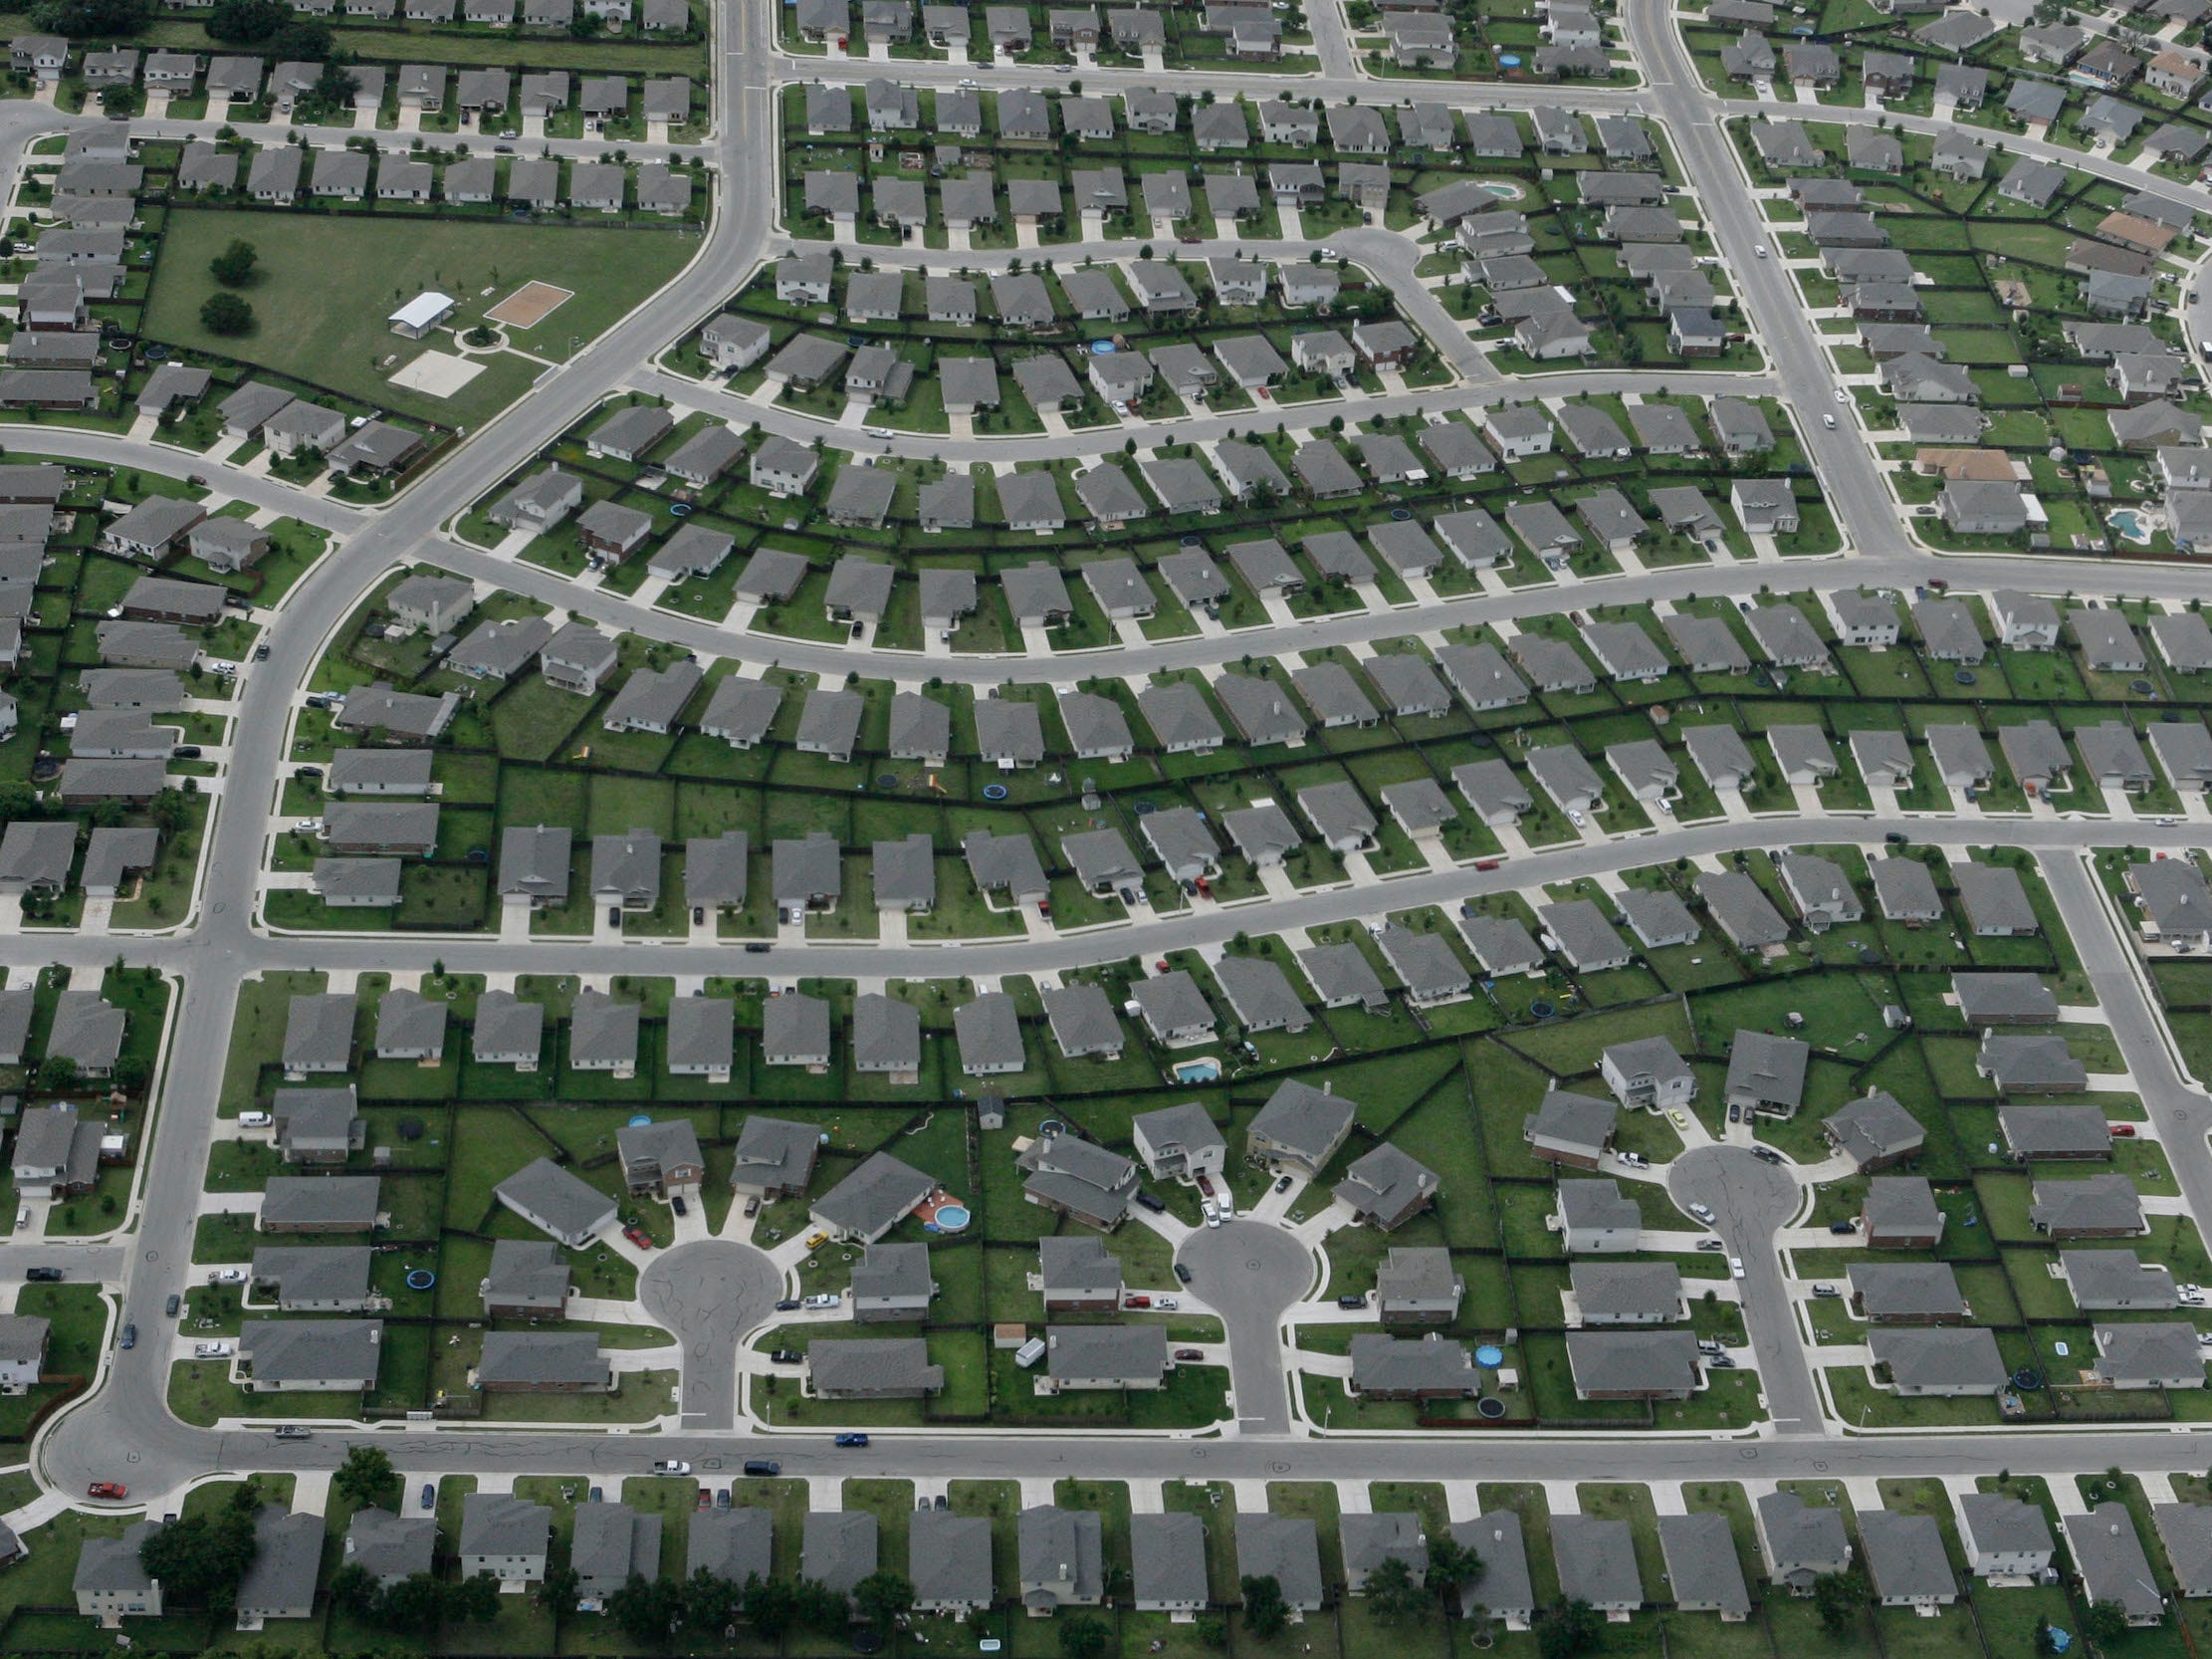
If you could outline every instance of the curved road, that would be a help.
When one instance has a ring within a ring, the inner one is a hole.
[[[38,940],[40,959],[101,966],[116,953],[181,974],[183,987],[148,1163],[177,1172],[203,1169],[240,975],[279,966],[421,967],[420,940],[268,938],[250,923],[293,703],[332,628],[391,562],[422,556],[599,620],[712,651],[832,673],[911,674],[916,657],[733,635],[442,540],[438,529],[711,312],[776,244],[763,178],[778,151],[772,79],[868,77],[878,67],[787,58],[773,48],[773,5],[729,0],[717,9],[713,140],[699,149],[717,170],[717,213],[693,264],[658,295],[456,449],[389,507],[361,513],[219,468],[226,493],[303,517],[346,538],[286,599],[268,660],[240,687],[237,740],[210,841],[197,923],[173,938]],[[1293,1441],[1281,1371],[1238,1360],[1233,1369],[1243,1432],[1216,1440],[933,1434],[881,1436],[865,1458],[830,1453],[824,1436],[772,1440],[788,1472],[1024,1475],[1061,1460],[1101,1478],[1185,1475],[1421,1478],[1434,1474],[1435,1450],[1417,1440]],[[1785,387],[1816,409],[1827,406],[1835,377],[1786,272],[1750,254],[1765,233],[1719,119],[1762,110],[1703,90],[1662,5],[1627,0],[1623,18],[1650,85],[1634,90],[1575,89],[1576,109],[1644,113],[1664,123],[1771,361],[1767,374],[1727,384]],[[1950,847],[1996,839],[2038,850],[2068,922],[2196,1213],[2212,1216],[2204,1095],[2173,1062],[2074,851],[2088,839],[2182,847],[2194,830],[2041,820],[1916,822],[1915,835]],[[348,1437],[329,1430],[306,1442],[187,1429],[165,1411],[167,1344],[152,1340],[113,1358],[103,1386],[51,1428],[37,1450],[42,1473],[64,1492],[112,1477],[156,1496],[210,1469],[334,1467]],[[1484,1469],[1496,1479],[1692,1478],[1726,1467],[1766,1475],[1982,1473],[1991,1455],[1973,1436],[1837,1439],[1802,1432],[1721,1448],[1699,1439],[1484,1439]],[[1488,874],[1461,870],[1269,902],[1269,926],[1303,926],[1513,886],[1772,839],[1771,826],[1729,824],[1565,849]],[[748,1439],[689,1430],[642,1439],[575,1433],[442,1433],[398,1426],[369,1434],[409,1476],[448,1470],[637,1473],[656,1455],[719,1462]],[[123,1315],[155,1331],[162,1299],[186,1280],[197,1181],[150,1181],[120,1246],[0,1245],[0,1272],[55,1254],[122,1284]],[[1933,567],[1912,542],[1859,433],[1806,422],[1802,435],[1858,558],[1793,572],[1907,587]],[[1287,1235],[1238,1223],[1185,1245],[1201,1290],[1235,1322],[1234,1354],[1271,1352],[1280,1307],[1308,1288],[1312,1261]],[[764,1264],[693,1245],[656,1263],[642,1294],[657,1316],[710,1355],[737,1341],[761,1296]],[[1064,939],[988,947],[990,972],[1029,971],[1225,939],[1248,914],[1212,910]],[[2007,1434],[2003,1461],[2021,1472],[2201,1467],[2191,1436],[2056,1431]],[[2022,584],[2188,598],[2203,591],[2197,572],[2096,561],[1971,559],[1944,563],[1960,585]],[[1315,7],[1322,73],[1298,79],[1209,73],[1214,92],[1375,99],[1331,5]],[[1764,1164],[1686,1157],[1677,1179],[1714,1192],[1738,1239],[1766,1238],[1783,1197]],[[1248,632],[1035,662],[1039,678],[1217,663],[1255,648]],[[1772,565],[1629,576],[1597,586],[1606,601],[1749,592],[1780,574]],[[777,946],[777,972],[929,974],[934,958],[880,947]],[[45,426],[17,441],[52,454],[187,471],[181,451]],[[1449,621],[1451,605],[1304,623],[1299,647],[1356,642]],[[1454,408],[1505,394],[1456,332],[1439,344],[1467,381],[1403,400],[1419,409]],[[1557,88],[1423,84],[1389,89],[1469,109],[1557,104]],[[20,102],[0,108],[0,163],[12,165],[35,134],[84,122]],[[1406,245],[1381,233],[1347,233],[1338,240],[1387,282],[1411,281]],[[1582,589],[1471,597],[1459,615],[1502,617],[1563,608]],[[563,972],[635,971],[645,959],[628,946],[558,945]],[[745,971],[735,947],[664,945],[652,960],[708,973]],[[487,939],[439,943],[456,972],[513,967],[518,951]],[[996,87],[1035,73],[903,62],[891,72],[923,86],[991,75]],[[2006,135],[2008,147],[2131,183],[2140,177],[2103,160]],[[1786,1429],[1810,1422],[1782,1354],[1766,1382]],[[1004,678],[1006,661],[930,660],[929,673],[974,682]],[[1941,130],[1932,119],[1821,106],[1818,118]],[[1087,71],[1086,92],[1162,84],[1153,72]],[[720,1418],[714,1378],[686,1378],[689,1418]],[[1759,1309],[1780,1290],[1770,1250],[1751,1250],[1765,1272],[1745,1282]],[[1547,375],[1514,391],[1563,395],[1585,380]],[[2212,209],[2212,191],[2160,182],[2160,192]],[[1835,833],[1865,836],[1874,826],[1863,818],[1835,821]],[[1587,384],[1642,384],[1639,376],[1590,376]],[[1193,421],[1168,428],[1178,438],[1214,431]],[[962,457],[960,445],[936,439],[927,450]]]

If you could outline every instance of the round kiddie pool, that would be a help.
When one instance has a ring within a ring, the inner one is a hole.
[[[1502,1349],[1494,1344],[1482,1344],[1475,1349],[1474,1355],[1475,1363],[1483,1367],[1494,1369],[1502,1364],[1504,1356]]]
[[[1522,60],[1518,55],[1500,54],[1497,59],[1499,66],[1505,69],[1513,69],[1521,67]]]
[[[627,1126],[634,1127],[649,1126],[653,1120],[648,1114],[639,1113],[629,1118]]]

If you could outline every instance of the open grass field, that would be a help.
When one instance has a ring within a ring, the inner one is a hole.
[[[414,343],[390,334],[383,321],[399,304],[428,288],[460,297],[453,325],[464,332],[524,282],[542,282],[574,294],[536,330],[513,328],[508,339],[522,353],[564,360],[571,339],[587,344],[674,275],[699,244],[678,235],[489,222],[391,224],[332,215],[280,215],[212,210],[175,210],[169,217],[144,325],[148,338],[255,362],[415,417],[464,426],[480,422],[522,394],[541,367],[514,353],[496,356],[456,396],[444,400],[391,384],[390,373],[425,350],[451,347],[442,336]],[[259,276],[247,294],[256,312],[256,329],[244,339],[218,339],[201,328],[197,314],[213,287],[207,262],[232,240],[249,240],[259,252]]]

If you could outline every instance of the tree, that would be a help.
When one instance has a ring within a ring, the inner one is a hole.
[[[622,1586],[607,1597],[606,1610],[626,1634],[642,1645],[665,1647],[674,1629],[682,1623],[684,1611],[684,1587],[658,1575],[649,1580],[634,1571]]]
[[[416,1573],[383,1587],[378,1595],[371,1616],[373,1622],[393,1630],[428,1631],[437,1625],[445,1609],[445,1586],[428,1573]],[[492,1586],[496,1595],[496,1581],[484,1577],[483,1582]]]
[[[75,1061],[64,1055],[51,1055],[43,1062],[38,1072],[39,1086],[50,1092],[65,1092],[77,1087],[79,1079],[79,1068]]]
[[[210,261],[209,270],[218,282],[227,288],[242,288],[253,280],[258,254],[254,244],[235,238]]]
[[[290,19],[289,7],[280,0],[217,0],[204,25],[209,36],[219,42],[236,45],[253,44],[270,40]]]
[[[1221,1650],[1227,1647],[1228,1629],[1226,1621],[1219,1613],[1208,1612],[1199,1615],[1194,1626],[1194,1632],[1202,1643],[1211,1649]]]
[[[1240,1580],[1245,1625],[1253,1636],[1263,1641],[1272,1639],[1287,1627],[1289,1610],[1283,1598],[1278,1580],[1273,1575],[1247,1576]]]
[[[1473,1548],[1461,1543],[1447,1533],[1438,1533],[1427,1539],[1428,1567],[1427,1588],[1440,1604],[1454,1597],[1464,1598],[1469,1590],[1480,1581],[1485,1569],[1483,1560]]]
[[[1826,1631],[1833,1635],[1843,1635],[1852,1628],[1858,1607],[1865,1597],[1864,1589],[1856,1574],[1851,1572],[1833,1572],[1818,1576],[1814,1581],[1813,1594],[1817,1612]]]
[[[379,1587],[374,1577],[357,1562],[346,1562],[331,1577],[329,1592],[333,1606],[356,1617],[364,1617],[370,1613],[377,1599]]]
[[[32,24],[36,30],[70,36],[121,36],[136,33],[148,22],[152,9],[147,0],[41,0],[30,9]]]
[[[388,1456],[381,1448],[356,1444],[349,1449],[339,1469],[332,1477],[332,1486],[335,1492],[358,1508],[373,1507],[387,1493],[396,1493],[399,1480]]]
[[[163,1527],[146,1537],[140,1545],[139,1564],[148,1575],[161,1580],[165,1591],[188,1603],[197,1603],[219,1613],[233,1606],[237,1588],[254,1561],[259,1545],[254,1524],[258,1500],[250,1483],[237,1488],[229,1504],[213,1513],[194,1516]]]
[[[1600,1633],[1601,1617],[1586,1601],[1579,1599],[1558,1601],[1538,1613],[1535,1625],[1541,1659],[1572,1659],[1594,1645]]]
[[[727,1628],[735,1623],[743,1609],[745,1591],[743,1587],[702,1567],[684,1582],[684,1624],[695,1630],[711,1633]]]
[[[749,1579],[742,1593],[741,1604],[745,1617],[759,1635],[771,1641],[779,1640],[794,1623],[797,1611],[796,1596],[793,1586],[785,1580],[773,1578],[764,1579],[756,1575]]]
[[[251,304],[236,294],[224,292],[210,295],[200,308],[199,319],[202,326],[211,334],[223,337],[238,337],[249,333],[254,327],[254,313]]]
[[[805,1627],[835,1633],[845,1632],[851,1621],[852,1607],[845,1594],[817,1580],[801,1579],[792,1587],[794,1623]]]
[[[1109,1632],[1102,1620],[1088,1613],[1077,1613],[1058,1618],[1056,1634],[1059,1649],[1066,1659],[1097,1659],[1108,1649]]]
[[[539,1588],[538,1597],[541,1604],[553,1611],[556,1620],[573,1611],[580,1588],[580,1576],[571,1565],[563,1564],[549,1569]]]
[[[853,1600],[862,1616],[879,1631],[888,1632],[912,1609],[915,1598],[914,1586],[903,1574],[887,1569],[880,1569],[860,1580],[853,1588]]]
[[[2082,1633],[2099,1650],[2104,1650],[2127,1635],[2129,1627],[2125,1616],[2118,1606],[2109,1601],[2095,1603],[2087,1609],[2082,1621]]]
[[[1363,1589],[1377,1620],[1385,1624],[1424,1619],[1432,1607],[1432,1599],[1425,1585],[1416,1580],[1409,1562],[1401,1555],[1389,1555],[1367,1572]]]
[[[451,1621],[466,1620],[477,1623],[491,1623],[497,1618],[501,1609],[501,1595],[498,1580],[480,1572],[445,1586],[446,1617]]]

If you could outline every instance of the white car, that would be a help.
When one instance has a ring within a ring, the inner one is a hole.
[[[1585,816],[1580,810],[1570,809],[1568,815],[1571,824],[1578,829],[1582,828],[1586,823]]]
[[[691,1463],[681,1460],[656,1460],[652,1466],[652,1473],[657,1476],[685,1476],[691,1474]]]
[[[230,1357],[235,1351],[235,1344],[229,1341],[204,1341],[196,1343],[194,1349],[195,1358],[204,1360]]]
[[[234,1267],[210,1271],[209,1284],[240,1284],[245,1282],[247,1275],[244,1269]]]
[[[1729,1265],[1732,1279],[1740,1280],[1746,1278],[1746,1271],[1742,1258],[1730,1256]]]
[[[802,1308],[806,1310],[820,1310],[834,1308],[840,1305],[841,1297],[839,1293],[820,1293],[805,1297],[802,1302]]]
[[[1834,400],[1840,404],[1849,402],[1849,394],[1845,388],[1839,386],[1834,389]]]
[[[241,1128],[263,1128],[271,1125],[273,1118],[271,1112],[260,1110],[249,1110],[239,1113],[238,1122]]]
[[[1761,259],[1765,259],[1767,255],[1766,249],[1763,243],[1754,244],[1754,249],[1755,257]]]
[[[1154,1296],[1152,1304],[1154,1309],[1172,1311],[1179,1310],[1180,1303],[1178,1298],[1171,1296]]]
[[[1693,1202],[1688,1207],[1690,1214],[1698,1220],[1709,1225],[1714,1222],[1715,1216],[1710,1207],[1700,1202]]]

